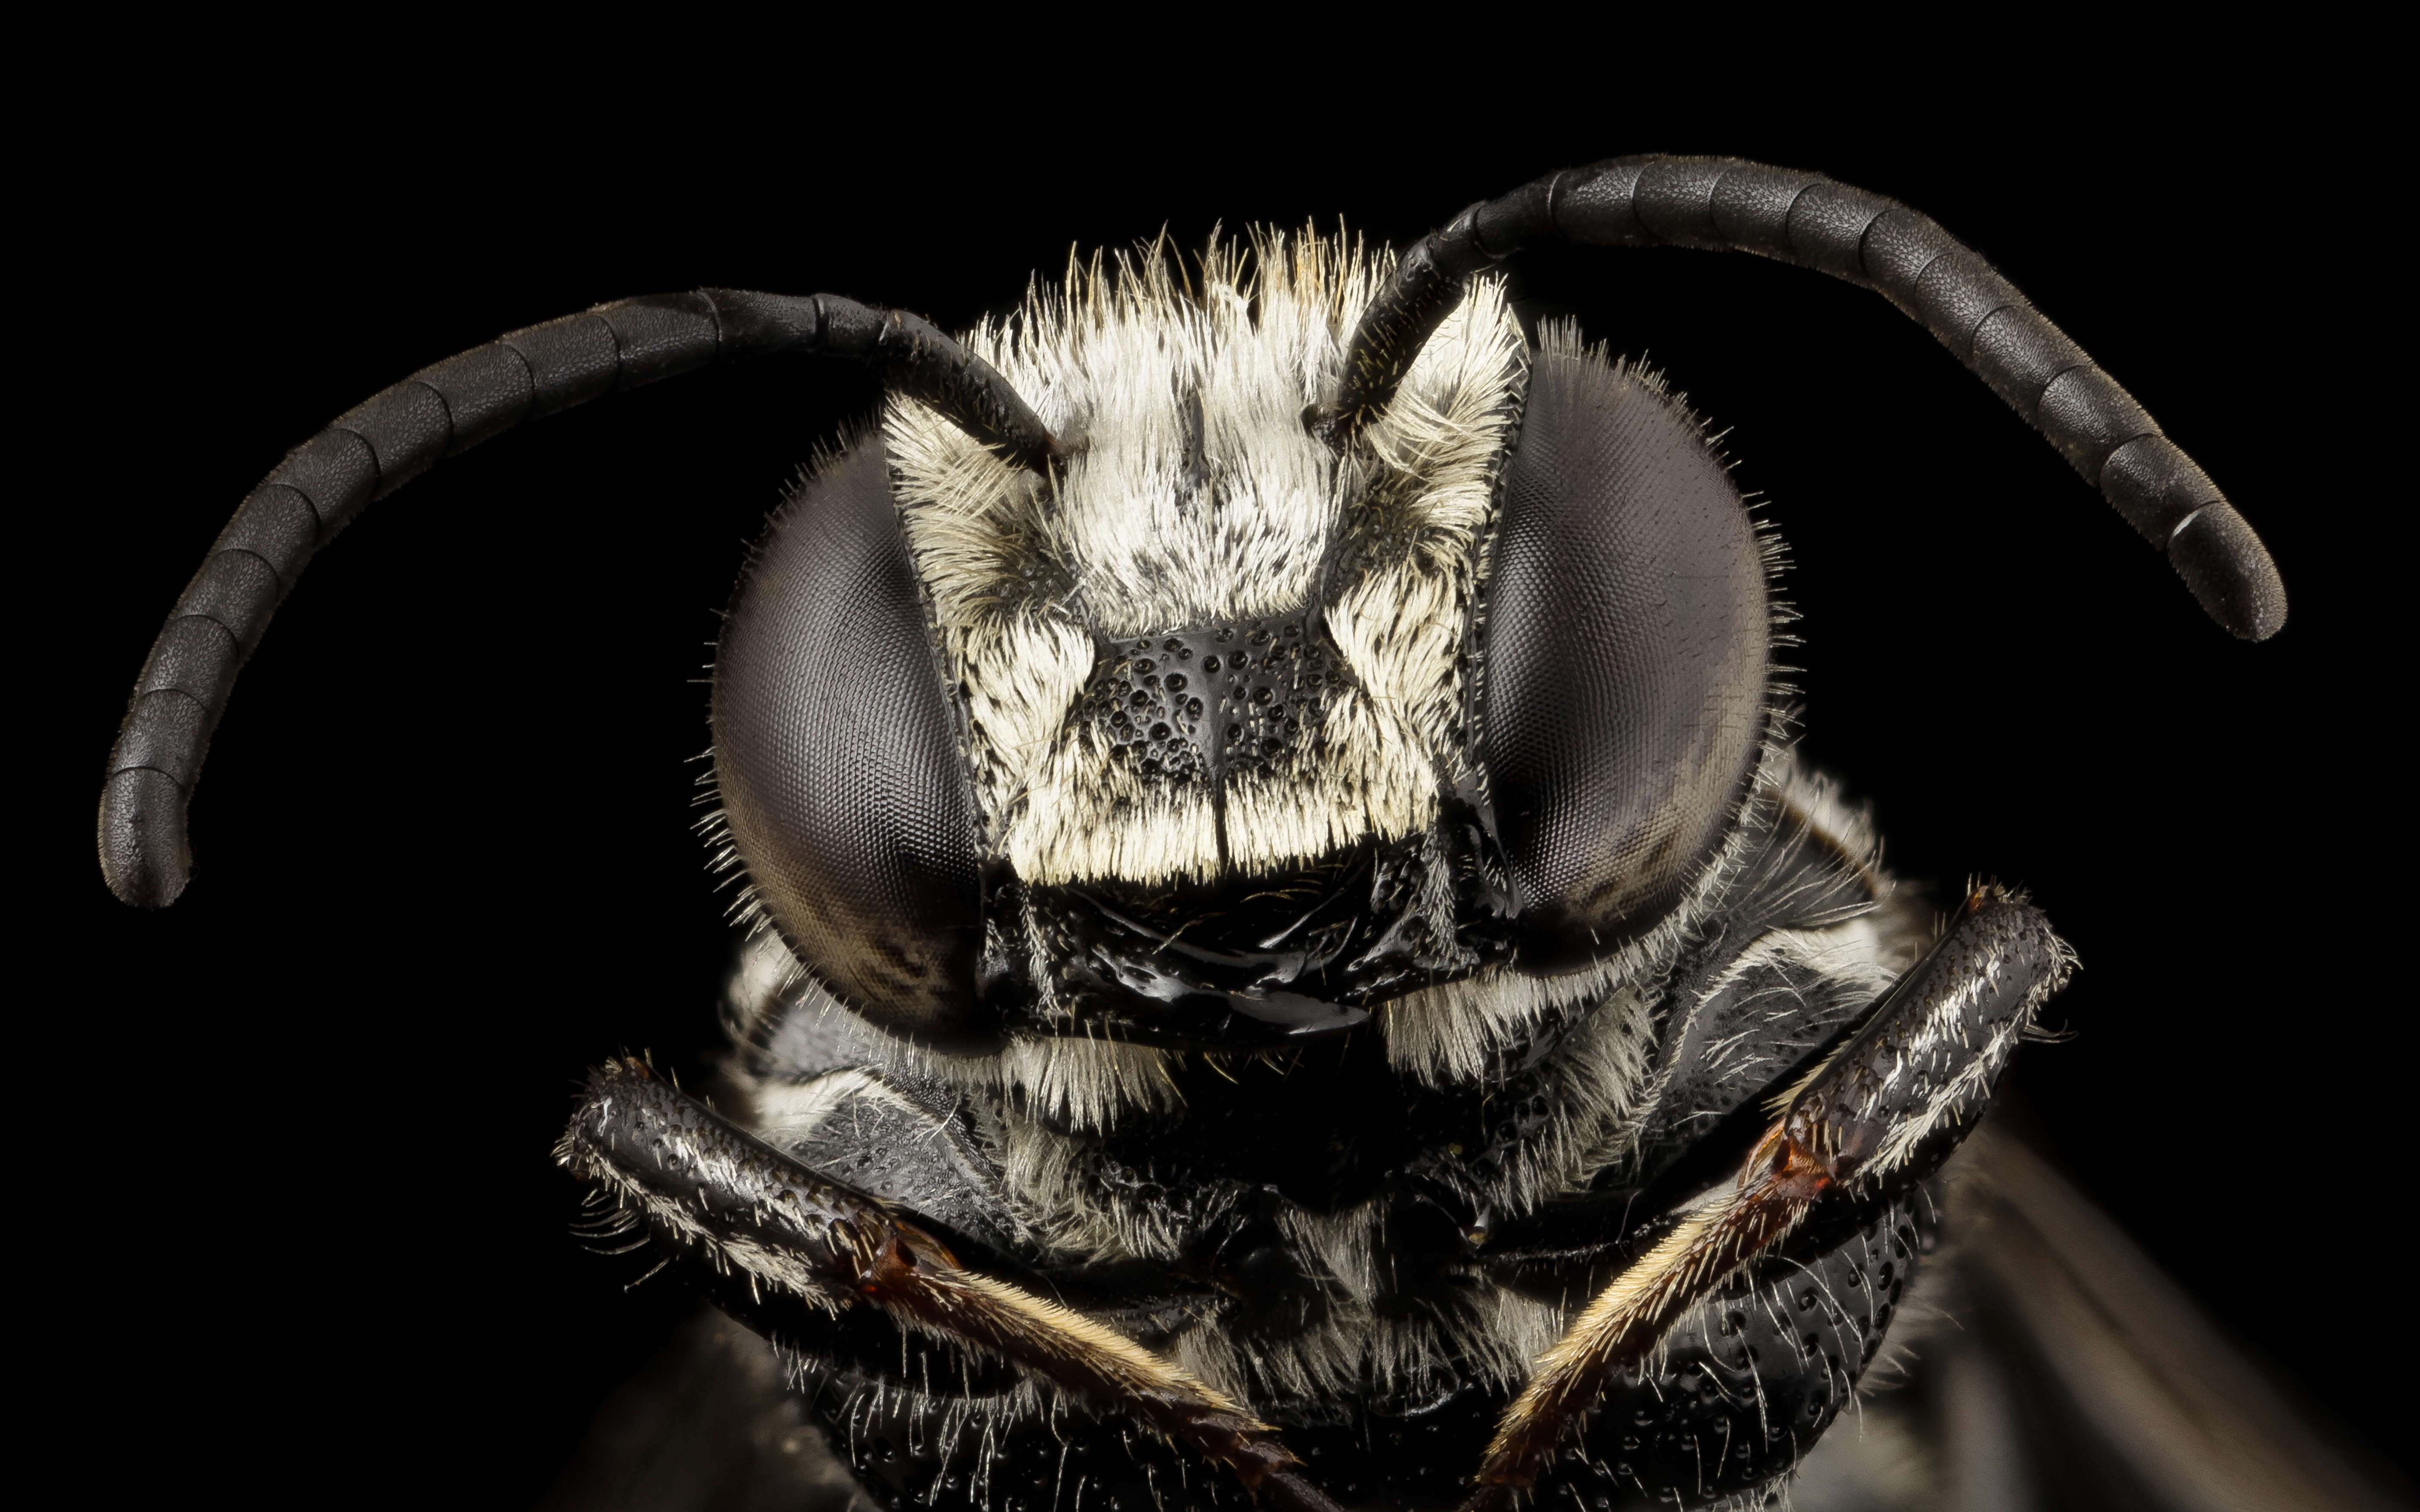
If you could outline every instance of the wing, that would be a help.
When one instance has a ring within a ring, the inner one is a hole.
[[[2366,1512],[2411,1504],[2316,1426],[2314,1417],[2226,1338],[2116,1225],[2035,1155],[1987,1125],[1948,1169],[1943,1250],[1919,1273],[1919,1297],[1911,1297],[1898,1370],[1842,1418],[1810,1456],[1793,1491],[1797,1512],[1885,1512],[1953,1506],[1978,1512],[2045,1512],[2051,1508],[2157,1508],[2166,1512]]]
[[[718,1312],[706,1308],[606,1402],[538,1512],[876,1512],[834,1453],[800,1396],[790,1390],[773,1346]]]

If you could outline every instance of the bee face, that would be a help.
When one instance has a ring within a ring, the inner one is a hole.
[[[2264,553],[2189,458],[1977,255],[1912,209],[1813,176],[1744,163],[1653,158],[1572,169],[1472,208],[1388,265],[1274,238],[1192,274],[1082,272],[970,351],[915,318],[845,299],[713,289],[623,301],[505,335],[385,390],[302,445],[248,497],[163,628],[112,759],[99,835],[105,875],[129,903],[163,903],[184,884],[184,802],[235,671],[302,565],[366,504],[465,447],[610,393],[753,355],[850,356],[880,367],[892,408],[805,480],[758,547],[733,604],[713,694],[725,856],[765,919],[732,991],[724,1114],[624,1060],[594,1076],[558,1153],[599,1203],[593,1236],[637,1232],[750,1328],[788,1458],[823,1428],[869,1490],[892,1500],[1414,1505],[1611,1498],[1769,1500],[1851,1398],[1925,1246],[1926,1172],[1967,1125],[2069,960],[2028,904],[1981,887],[1933,949],[1864,827],[1772,731],[1765,548],[1694,419],[1647,377],[1506,318],[1483,270],[1526,247],[1674,245],[1750,251],[1883,290],[2040,430],[2174,562],[2222,625],[2257,639],[2284,613]],[[1935,726],[1978,801],[2024,741]],[[349,749],[294,811],[376,812]],[[2023,1246],[1973,1277],[2019,1296],[2041,1268]],[[585,617],[551,633],[583,659],[604,641]],[[2044,696],[2007,665],[1984,671],[2006,698]],[[639,995],[623,971],[582,1008]],[[523,795],[562,814],[567,794],[545,781]],[[352,1016],[381,999],[316,991]]]
[[[1491,972],[1556,975],[1586,968],[1677,908],[1738,814],[1763,736],[1768,609],[1762,548],[1719,458],[1661,386],[1553,335],[1533,353],[1493,283],[1481,283],[1419,355],[1391,410],[1341,454],[1305,425],[1387,265],[1314,237],[1214,249],[1192,283],[1157,259],[1084,270],[969,344],[1032,401],[1070,455],[1047,473],[1019,470],[919,402],[894,398],[881,424],[815,473],[767,532],[735,598],[715,683],[717,771],[732,848],[768,916],[819,983],[876,1024],[938,1048],[983,1051],[1034,1034],[1246,1048],[1350,1029],[1392,996]]]

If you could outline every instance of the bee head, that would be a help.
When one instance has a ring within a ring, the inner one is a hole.
[[[941,1050],[984,1051],[1016,1036],[1084,1036],[1185,1046],[1264,1047],[1349,1029],[1394,996],[1489,972],[1556,975],[1583,970],[1671,914],[1737,819],[1763,737],[1769,612],[1762,548],[1726,471],[1691,418],[1654,383],[1553,335],[1533,352],[1493,283],[1479,282],[1412,362],[1395,403],[1340,451],[1305,423],[1337,390],[1347,338],[1388,268],[1334,243],[1267,236],[1249,250],[1216,247],[1189,280],[1157,257],[1083,270],[968,343],[1026,396],[1068,450],[1061,467],[1018,469],[922,404],[894,397],[881,425],[814,473],[769,526],[736,593],[715,673],[715,759],[730,842],[767,915],[818,982],[875,1024]]]

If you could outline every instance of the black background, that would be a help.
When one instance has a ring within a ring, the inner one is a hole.
[[[574,1195],[548,1153],[582,1068],[627,1046],[696,1072],[711,1054],[726,928],[690,825],[714,618],[755,524],[810,450],[875,397],[862,375],[794,363],[708,373],[552,420],[449,464],[356,523],[287,600],[219,732],[194,812],[199,878],[175,909],[141,915],[109,900],[91,863],[90,798],[127,688],[160,619],[233,505],[285,448],[383,383],[504,331],[621,295],[709,285],[845,292],[963,325],[1084,248],[1313,218],[1399,242],[1538,173],[1624,150],[1721,152],[1810,167],[1915,204],[1979,248],[2143,400],[2271,542],[2294,599],[2284,636],[2254,648],[2214,630],[2153,551],[1930,337],[1869,292],[1750,257],[1667,251],[1541,256],[1520,272],[1520,295],[1660,365],[1715,423],[1790,545],[1809,752],[1877,808],[1896,868],[1943,899],[1978,872],[2030,886],[2087,968],[2050,1013],[2076,1038],[2025,1050],[2011,1079],[2040,1142],[2236,1335],[2369,1444],[2394,1455],[2413,1335],[2399,1263],[2388,1258],[2411,1061],[2399,902],[2373,854],[2402,847],[2400,692],[2377,634],[2402,501],[2364,370],[2373,256],[2339,218],[2366,128],[2288,51],[2191,76],[2102,61],[2004,99],[1980,71],[1770,88],[1533,79],[1450,49],[1450,90],[1342,66],[1162,85],[1140,59],[1106,93],[997,63],[836,92],[726,36],[699,71],[690,38],[391,88],[254,60],[151,57],[56,120],[28,183],[48,371],[20,445],[66,459],[13,576],[51,609],[20,627],[35,677],[31,841],[34,1080],[58,1105],[16,1173],[49,1269],[41,1302],[70,1413],[151,1424],[113,1473],[130,1485],[239,1483],[269,1502],[330,1495],[520,1505],[542,1489],[597,1404],[688,1304],[573,1244]]]

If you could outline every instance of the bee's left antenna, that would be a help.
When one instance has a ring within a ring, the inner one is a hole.
[[[789,351],[867,359],[878,364],[889,387],[922,400],[1016,463],[1040,470],[1061,455],[1047,428],[994,368],[920,317],[825,294],[801,297],[708,289],[625,301],[521,330],[424,369],[349,410],[291,453],[246,497],[172,609],[143,668],[108,764],[97,826],[101,866],[112,892],[130,904],[163,907],[180,895],[193,871],[185,812],[211,735],[240,668],[312,556],[367,505],[448,457],[531,420],[727,359]]]
[[[2214,622],[2243,640],[2264,640],[2284,625],[2288,602],[2275,565],[2259,537],[2196,463],[2171,441],[2136,401],[1988,264],[1930,219],[1897,202],[1813,174],[1728,159],[1652,155],[1617,159],[1544,177],[1497,199],[1477,204],[1411,248],[1360,317],[1346,356],[1335,403],[1313,414],[1314,428],[1340,449],[1389,403],[1428,338],[1462,299],[1468,280],[1525,248],[1558,243],[1740,250],[1816,270],[1882,293],[1922,324],[2059,451],[2170,563]]]

